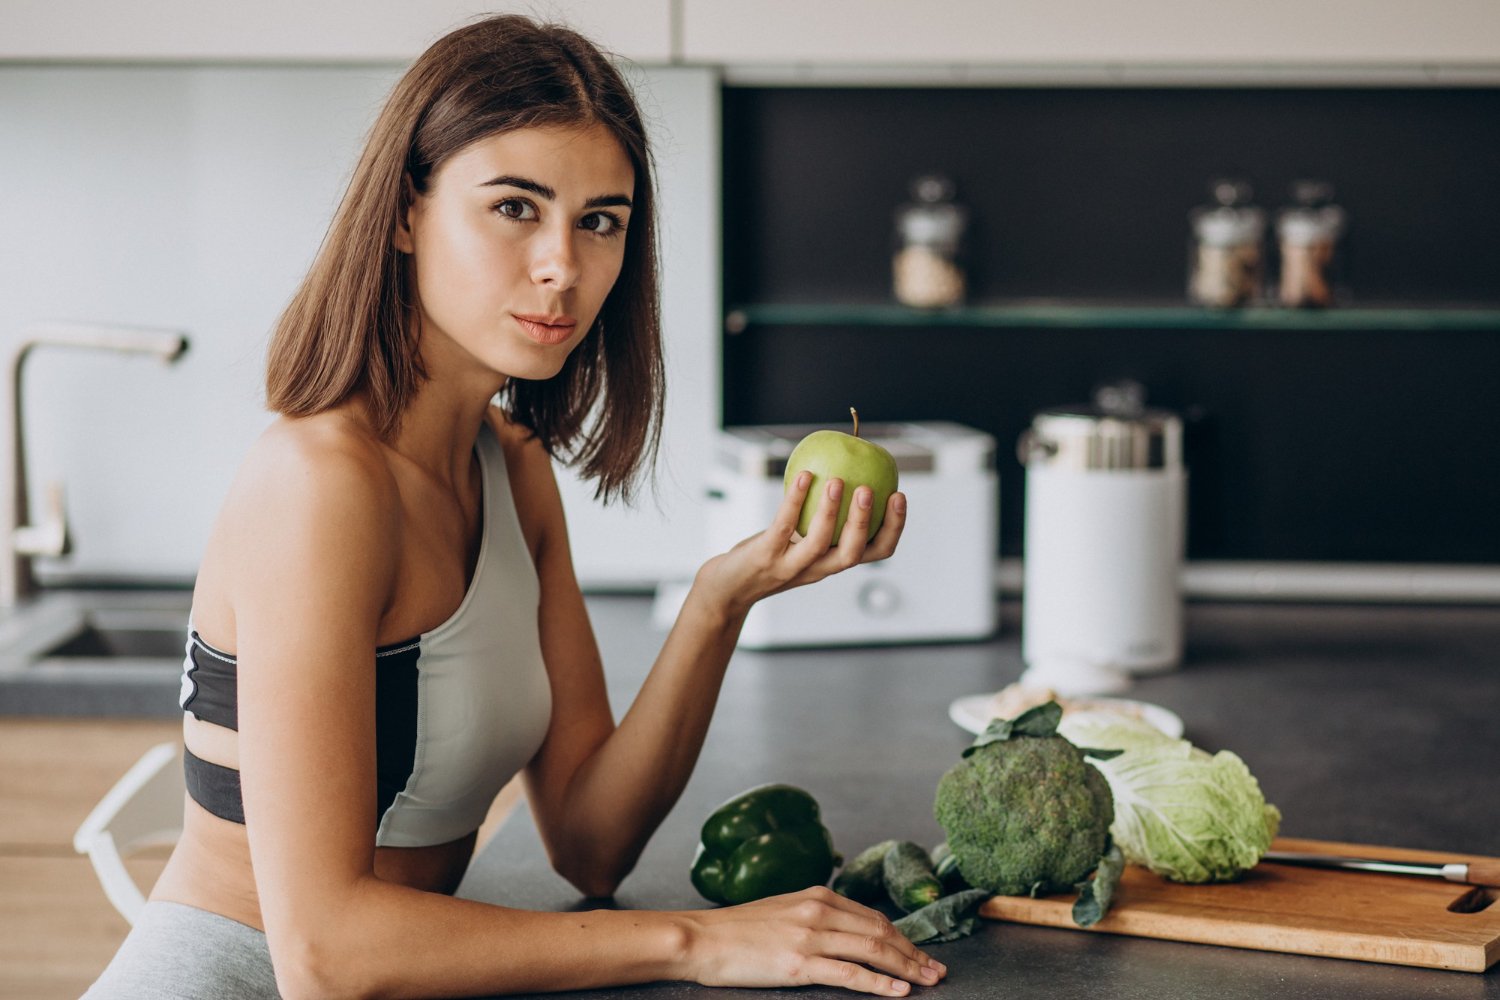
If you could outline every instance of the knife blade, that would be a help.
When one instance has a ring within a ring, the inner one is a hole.
[[[1273,850],[1263,854],[1263,860],[1276,863],[1315,867],[1344,869],[1444,879],[1456,883],[1494,887],[1500,887],[1500,861],[1432,863],[1387,860],[1349,856]]]

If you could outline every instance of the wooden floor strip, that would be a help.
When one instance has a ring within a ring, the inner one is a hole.
[[[159,742],[181,738],[180,722],[149,720],[45,719],[0,717],[0,1000],[76,1000],[102,970],[128,932],[128,925],[106,898],[88,859],[72,851],[73,833],[95,805],[142,753]],[[478,834],[481,846],[514,809],[522,794],[518,779],[504,787]],[[140,886],[150,887],[162,869],[169,849],[155,848],[137,853],[126,865]]]

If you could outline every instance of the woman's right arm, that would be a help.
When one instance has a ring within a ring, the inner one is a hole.
[[[926,959],[878,913],[820,889],[718,911],[546,913],[511,909],[412,889],[374,877],[374,823],[376,808],[374,678],[370,663],[380,621],[395,593],[400,516],[396,488],[379,458],[352,445],[284,434],[258,448],[234,511],[230,592],[235,614],[239,693],[239,762],[253,869],[279,988],[286,997],[465,995],[563,990],[673,979],[743,985],[833,984],[891,996],[908,992],[904,978],[932,982],[920,972]]]

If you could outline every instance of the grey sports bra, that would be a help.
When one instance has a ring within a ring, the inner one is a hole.
[[[539,581],[517,518],[502,447],[486,421],[477,440],[484,508],[481,546],[472,581],[458,609],[441,626],[420,635],[374,650],[377,810],[375,818],[376,846],[417,847],[450,842],[477,830],[500,788],[536,753],[547,731],[552,698],[538,632]],[[180,705],[198,719],[237,730],[236,657],[212,646],[189,627]],[[189,794],[209,811],[225,819],[244,823],[238,771],[201,760],[187,751],[183,761]]]

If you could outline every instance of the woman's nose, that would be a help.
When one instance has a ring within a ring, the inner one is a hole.
[[[578,258],[571,233],[543,235],[535,244],[531,267],[531,275],[534,283],[561,289],[571,288],[579,279]]]

